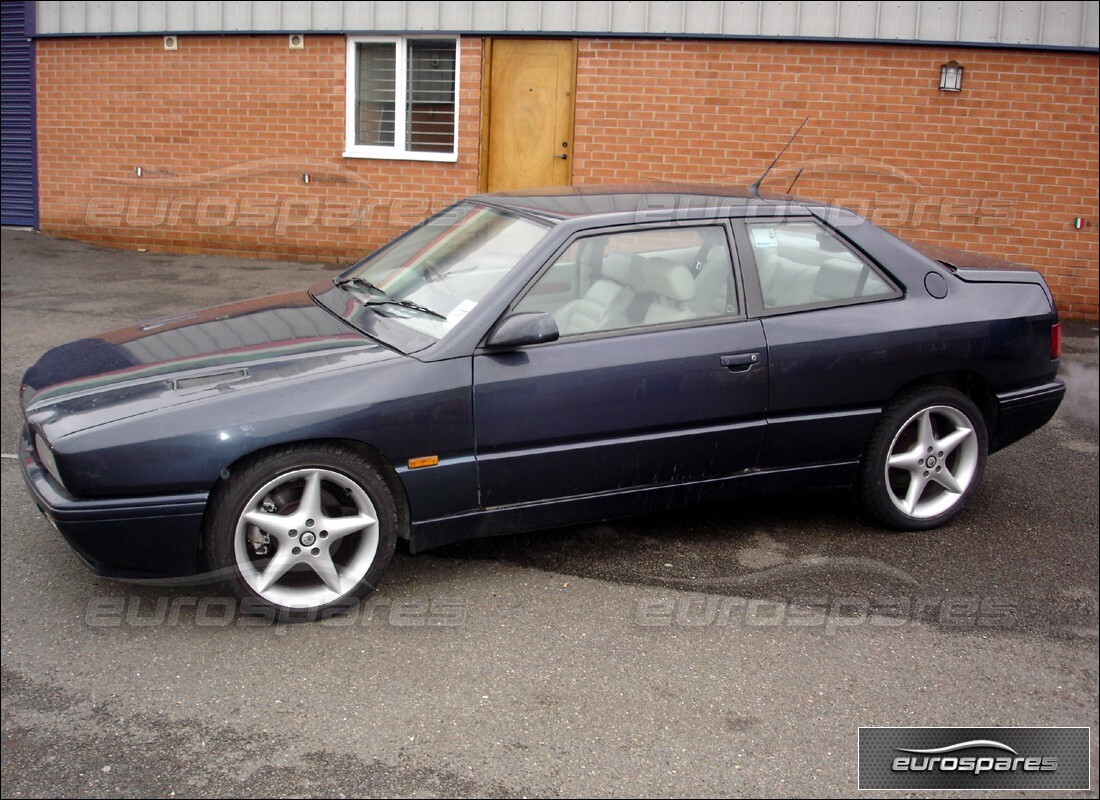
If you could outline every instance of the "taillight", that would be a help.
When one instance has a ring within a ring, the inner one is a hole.
[[[1062,352],[1062,329],[1060,323],[1055,323],[1051,329],[1050,356],[1052,360],[1060,359]]]

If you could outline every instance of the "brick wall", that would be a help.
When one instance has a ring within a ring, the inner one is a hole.
[[[476,192],[481,58],[480,39],[462,40],[460,87],[460,142],[458,163],[343,158],[345,122],[345,37],[307,35],[304,50],[289,50],[286,36],[180,37],[178,51],[164,51],[162,37],[40,40],[37,49],[39,162],[41,226],[44,231],[100,243],[163,250],[346,261],[380,245],[397,232],[457,198]]]
[[[785,192],[798,175],[793,194],[850,206],[907,238],[971,249],[1034,266],[1044,273],[1065,316],[1097,318],[1098,227],[1073,228],[1074,217],[1098,222],[1100,143],[1098,136],[1098,58],[1087,54],[954,48],[781,43],[614,40],[589,39],[579,42],[573,183],[648,180],[726,181],[745,186],[756,180],[807,115],[810,121],[763,186]],[[952,59],[966,67],[962,93],[938,91],[940,65]]]
[[[764,184],[766,189],[785,190],[801,169],[794,194],[846,204],[906,237],[982,251],[1035,266],[1045,273],[1064,315],[1097,318],[1097,228],[1073,229],[1074,217],[1098,222],[1098,61],[1095,55],[1035,51],[828,44],[581,39],[578,48],[573,183],[694,180],[745,185],[755,180],[807,114],[811,122]],[[41,39],[37,46],[41,226],[48,232],[109,244],[158,249],[346,261],[378,245],[421,216],[477,189],[481,87],[481,41],[462,39],[459,160],[453,163],[343,159],[345,38],[308,34],[304,50],[288,50],[286,36],[181,37],[179,51],[164,52],[161,37]],[[961,94],[937,91],[940,64],[955,59],[967,68]]]

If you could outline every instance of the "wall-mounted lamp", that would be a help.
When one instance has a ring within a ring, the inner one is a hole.
[[[964,69],[965,68],[956,61],[951,61],[941,66],[941,71],[939,88],[941,91],[956,92],[961,91]]]

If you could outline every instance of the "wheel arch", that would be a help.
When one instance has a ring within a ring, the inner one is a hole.
[[[997,423],[997,406],[996,395],[986,380],[976,373],[968,372],[946,372],[926,376],[908,383],[898,389],[884,407],[888,408],[897,398],[919,389],[928,388],[949,388],[960,392],[968,397],[981,412],[988,437],[992,440]]]
[[[262,457],[272,452],[290,447],[309,446],[338,446],[354,453],[370,466],[377,470],[384,480],[393,497],[398,519],[398,539],[409,539],[411,530],[408,497],[396,470],[382,452],[370,445],[357,440],[333,437],[291,440],[270,445],[240,456],[224,468],[210,489],[211,498],[243,464]],[[212,504],[208,502],[202,519],[202,530],[206,529],[209,522]]]

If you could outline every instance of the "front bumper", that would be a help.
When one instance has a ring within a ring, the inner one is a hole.
[[[24,427],[21,440],[20,464],[23,477],[38,507],[93,572],[104,577],[123,579],[141,579],[191,576],[201,571],[199,555],[202,519],[208,496],[205,492],[180,495],[126,498],[80,499],[72,497],[51,478],[37,460],[29,431]]]
[[[995,452],[1019,440],[1042,427],[1054,416],[1065,394],[1066,386],[1060,379],[1046,384],[997,395],[997,425],[990,444],[990,452]]]

